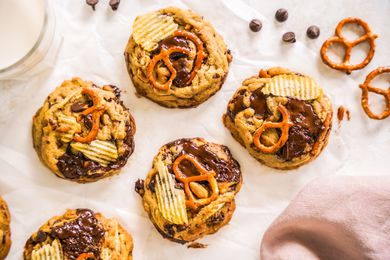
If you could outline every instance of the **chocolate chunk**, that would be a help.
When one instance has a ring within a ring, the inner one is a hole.
[[[216,173],[215,179],[219,182],[240,182],[241,178],[240,166],[239,166],[238,162],[233,159],[228,148],[223,146],[223,148],[228,158],[227,160],[220,159],[217,155],[210,151],[207,144],[202,145],[198,147],[193,144],[190,139],[180,139],[170,143],[166,145],[168,149],[173,146],[182,145],[182,151],[176,156],[178,157],[184,154],[190,154],[195,156],[200,163],[206,167],[206,169],[215,171]],[[183,161],[179,166],[182,171],[186,176],[190,176],[199,175],[198,171],[191,163],[187,161]],[[168,168],[171,173],[173,172],[172,169]]]
[[[261,88],[259,88],[253,92],[250,98],[250,107],[254,110],[256,115],[265,116],[268,112],[267,106],[266,103],[266,96],[261,92]],[[232,102],[234,105],[234,107],[232,111],[228,111],[228,113],[231,119],[234,120],[235,116],[240,112],[246,109],[247,108],[244,104],[244,95],[246,91],[244,90],[240,90],[237,94],[235,98]]]
[[[313,25],[309,27],[308,28],[306,33],[307,35],[310,39],[315,39],[319,37],[320,33],[320,30],[318,26]]]
[[[34,242],[37,243],[44,243],[42,242],[46,241],[47,237],[47,234],[46,233],[42,231],[38,231],[36,237],[35,235]]]
[[[120,0],[110,0],[109,4],[114,12],[115,11],[118,9],[120,2]]]
[[[278,152],[278,156],[284,160],[289,161],[296,157],[305,154],[308,146],[314,144],[320,134],[324,128],[323,124],[321,120],[315,112],[311,104],[301,100],[293,99],[289,99],[285,106],[289,112],[290,119],[294,124],[290,129],[288,139],[286,143]]]
[[[249,25],[250,30],[254,32],[258,32],[260,31],[262,27],[262,23],[261,21],[257,19],[253,19],[253,21],[252,19]]]
[[[96,218],[91,210],[85,209],[77,209],[76,211],[78,218],[72,221],[67,222],[62,225],[59,225],[52,228],[50,236],[54,239],[58,239],[60,241],[63,251],[65,255],[68,259],[75,260],[80,254],[90,252],[94,254],[95,258],[100,257],[100,252],[101,242],[105,235],[105,231],[99,222]]]
[[[296,42],[295,33],[293,32],[285,32],[287,33],[283,34],[282,40],[285,42],[290,43],[294,43]]]
[[[145,193],[144,186],[144,180],[140,179],[138,179],[135,184],[135,190],[142,198],[144,194]]]
[[[170,56],[170,60],[172,63],[172,65],[176,71],[176,76],[173,82],[173,85],[180,88],[187,86],[187,83],[191,75],[191,74],[187,69],[187,55],[183,53],[172,53]],[[151,58],[156,55],[160,53],[162,48],[167,49],[171,47],[181,47],[186,50],[190,51],[190,48],[186,39],[182,37],[175,36],[171,36],[159,42],[158,46],[151,52]]]
[[[275,14],[275,19],[279,22],[283,22],[287,20],[288,18],[288,11],[286,9],[282,8],[280,9],[278,9]]]
[[[95,6],[98,4],[99,0],[86,0],[86,3],[91,6],[92,6],[92,8],[95,12]]]
[[[84,125],[88,130],[92,129],[93,124],[92,115],[93,114],[89,114],[89,115],[84,116],[83,121]]]
[[[80,102],[75,102],[77,103],[73,103],[71,106],[71,111],[76,113],[81,112],[88,108],[88,105]]]
[[[213,226],[218,224],[224,220],[225,218],[225,214],[222,212],[217,212],[217,213],[213,215],[206,220],[206,224],[209,226]]]

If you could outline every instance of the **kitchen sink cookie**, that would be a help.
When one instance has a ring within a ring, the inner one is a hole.
[[[132,34],[128,42],[124,53],[129,74],[138,93],[163,106],[173,108],[180,107],[184,108],[197,106],[205,101],[221,88],[227,76],[232,56],[222,38],[209,23],[193,11],[170,7],[137,17],[134,22]]]
[[[126,163],[129,156],[133,153],[134,147],[135,122],[130,113],[120,99],[120,91],[117,87],[110,85],[99,87],[90,82],[86,82],[79,78],[74,78],[69,81],[65,81],[51,93],[33,118],[33,139],[34,147],[42,161],[59,177],[81,183],[92,182],[117,173]]]
[[[64,215],[53,217],[42,226],[26,242],[23,255],[25,260],[42,260],[46,259],[57,260],[80,260],[95,259],[110,260],[117,259],[132,260],[133,243],[131,235],[114,219],[107,219],[102,214],[94,212],[88,209],[77,209],[75,210],[67,210]]]
[[[7,206],[6,202],[0,197],[0,260],[4,260],[7,255],[10,249],[11,245],[11,241],[10,220],[10,213]]]
[[[230,130],[234,138],[246,148],[252,156],[269,167],[286,170],[296,168],[316,158],[327,144],[332,124],[332,109],[330,101],[324,93],[322,88],[311,78],[285,69],[276,67],[268,70],[261,70],[259,75],[245,80],[242,85],[236,92],[228,104],[227,111],[223,116],[224,125]]]
[[[209,234],[214,233],[229,222],[235,209],[235,195],[241,189],[242,178],[239,164],[232,156],[229,150],[226,146],[211,143],[201,138],[180,139],[167,144],[162,147],[154,159],[152,168],[144,181],[138,180],[136,184],[136,190],[143,198],[144,208],[156,228],[163,236],[175,242],[184,243],[190,242]]]

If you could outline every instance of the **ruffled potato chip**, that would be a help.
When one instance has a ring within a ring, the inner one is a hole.
[[[93,161],[97,162],[103,166],[106,167],[112,162],[116,161],[118,157],[118,153],[117,148],[114,143],[107,141],[95,140],[90,143],[73,142],[70,144],[73,149],[82,153],[88,158]]]
[[[59,116],[58,114],[58,119],[59,127],[57,128],[57,132],[59,132],[60,137],[61,141],[67,143],[71,142],[73,138],[75,133],[81,131],[81,126],[77,121],[75,117],[63,115],[64,114],[60,114]]]
[[[283,74],[271,78],[265,85],[262,89],[263,94],[271,94],[275,96],[289,97],[301,100],[311,100],[316,99],[321,96],[323,92],[321,87],[318,86],[315,81],[310,78],[293,74]]]
[[[172,177],[169,173],[167,167],[160,160],[157,164],[158,169],[158,173],[156,175],[156,195],[159,209],[165,219],[173,223],[179,225],[188,223],[188,219],[187,215],[184,191],[175,188],[174,183]]]
[[[62,248],[60,243],[58,240],[54,240],[51,244],[47,244],[39,248],[32,251],[31,258],[33,260],[63,260],[64,258]]]
[[[136,43],[142,46],[146,51],[151,51],[157,46],[158,42],[171,35],[178,29],[178,24],[175,23],[173,18],[169,16],[160,14],[153,12],[142,16],[138,16],[135,21],[133,25],[133,37]]]

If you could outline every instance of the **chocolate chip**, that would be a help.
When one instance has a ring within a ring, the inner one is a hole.
[[[254,32],[258,32],[260,31],[262,27],[262,23],[261,21],[257,19],[253,19],[253,21],[252,19],[249,25],[250,30]]]
[[[87,104],[79,103],[81,102],[77,102],[73,104],[72,103],[71,110],[71,111],[76,113],[81,112],[88,108]]]
[[[88,130],[92,129],[93,124],[92,115],[90,114],[86,116],[85,115],[83,122],[84,120],[84,124],[85,126]]]
[[[144,180],[140,179],[138,179],[135,184],[135,190],[142,198],[143,196],[145,191],[144,188]]]
[[[320,33],[320,30],[318,26],[313,25],[309,27],[308,28],[306,33],[307,35],[310,39],[315,39],[319,37]]]
[[[98,5],[99,0],[86,0],[86,3],[91,6],[92,6],[92,8],[95,12],[95,7],[97,3]]]
[[[120,0],[110,0],[109,4],[111,7],[113,11],[116,11],[117,10],[120,3]]]
[[[295,33],[293,32],[285,32],[287,33],[283,34],[282,40],[285,42],[289,43],[293,43],[296,42],[295,35]]]
[[[39,243],[44,243],[42,242],[46,241],[47,237],[46,233],[42,231],[38,231],[35,238],[34,237],[34,242]]]
[[[287,20],[288,18],[288,11],[286,9],[282,8],[280,9],[278,9],[275,14],[275,19],[279,22],[283,22]]]

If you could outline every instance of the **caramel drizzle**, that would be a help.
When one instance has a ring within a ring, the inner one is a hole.
[[[277,122],[265,121],[261,126],[261,127],[256,130],[253,136],[253,141],[256,147],[262,152],[268,154],[277,152],[287,141],[288,139],[290,126],[294,125],[289,121],[289,117],[287,109],[282,105],[279,105],[278,108],[282,116],[282,120],[281,122]],[[281,129],[281,135],[279,138],[278,142],[271,146],[267,146],[263,145],[260,141],[260,139],[265,130],[269,128],[277,128]]]
[[[370,28],[367,23],[360,19],[356,18],[348,17],[339,22],[337,26],[335,31],[335,35],[326,40],[322,46],[320,51],[322,59],[327,65],[334,69],[345,71],[348,75],[354,70],[362,69],[371,61],[374,55],[375,51],[375,40],[378,36],[372,33]],[[350,62],[352,49],[357,45],[365,41],[369,41],[370,49],[365,59],[361,63],[357,64],[351,64]],[[359,25],[365,30],[365,34],[361,36],[357,39],[353,41],[348,41],[342,34],[342,29],[345,24],[349,24],[354,23]],[[342,44],[345,48],[345,54],[342,62],[338,63],[332,62],[327,54],[329,47],[336,43]]]
[[[190,51],[186,49],[181,47],[176,46],[166,49],[162,48],[159,54],[153,57],[148,67],[147,72],[147,76],[149,80],[152,84],[154,88],[165,91],[169,90],[173,82],[176,77],[177,73],[170,59],[170,55],[173,53],[183,53],[189,55]],[[200,38],[193,33],[187,31],[181,30],[176,30],[173,34],[173,36],[180,36],[188,39],[192,41],[195,45],[197,50],[195,64],[190,74],[190,76],[186,84],[190,84],[195,76],[198,70],[201,68],[204,57],[204,50],[203,43]],[[167,82],[166,81],[164,84],[158,83],[154,75],[154,70],[159,61],[163,61],[169,70],[171,75]]]
[[[196,209],[200,206],[209,204],[213,201],[217,199],[219,195],[219,191],[218,184],[214,176],[216,175],[214,171],[210,171],[205,168],[193,155],[189,154],[183,154],[174,161],[173,166],[173,170],[175,174],[176,179],[183,183],[185,192],[188,198],[186,201],[186,205],[192,209]],[[197,199],[191,190],[190,185],[191,182],[198,182],[201,181],[207,181],[211,187],[212,193],[209,197],[205,198]],[[189,177],[184,174],[179,167],[180,163],[184,160],[186,160],[192,163],[198,171],[200,175],[194,176]]]

